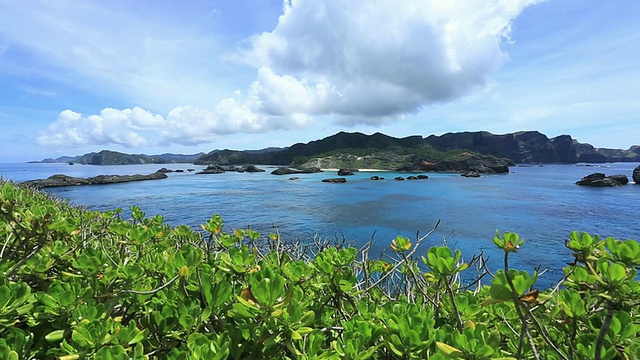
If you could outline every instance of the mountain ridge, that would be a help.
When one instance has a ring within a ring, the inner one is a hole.
[[[149,164],[192,163],[200,157],[206,154],[202,152],[194,154],[178,154],[166,153],[158,155],[132,154],[128,154],[109,150],[100,150],[102,151],[88,153],[77,156],[63,156],[56,158],[49,158],[31,163],[62,163],[94,165],[116,165],[139,164]]]
[[[83,164],[110,165],[155,163],[192,162],[199,165],[220,164],[230,165],[237,164],[301,165],[310,160],[339,154],[344,158],[348,155],[358,156],[373,155],[385,152],[381,157],[388,157],[397,154],[422,154],[420,161],[431,161],[440,159],[443,153],[465,150],[477,154],[509,159],[514,163],[550,163],[567,164],[584,162],[589,163],[620,162],[640,162],[640,146],[635,145],[626,150],[622,149],[597,148],[587,143],[581,143],[569,135],[561,135],[550,138],[538,131],[521,131],[504,134],[493,134],[487,131],[465,132],[455,132],[428,136],[416,135],[398,138],[378,132],[369,135],[358,132],[348,132],[342,131],[327,137],[305,143],[296,143],[288,147],[256,150],[234,150],[226,149],[188,155],[166,153],[159,155],[127,154],[106,150],[74,157],[65,156],[54,159],[45,159],[40,162],[70,162]]]

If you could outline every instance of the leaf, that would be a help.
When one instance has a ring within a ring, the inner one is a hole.
[[[615,263],[608,267],[607,274],[609,278],[612,282],[618,282],[624,279],[626,275],[626,268],[622,265],[618,263]]]
[[[140,342],[146,338],[147,329],[140,331],[126,344],[131,345],[132,345]]]
[[[72,338],[73,342],[79,344],[77,345],[83,346],[94,347],[95,345],[91,338],[85,334],[84,334],[78,330],[73,330],[72,333]],[[86,329],[79,329],[82,330],[86,331]]]
[[[462,358],[464,357],[464,353],[458,349],[454,347],[444,343],[436,341],[436,345],[439,351],[440,351],[446,355],[455,358]]]
[[[539,290],[537,289],[520,296],[520,300],[527,303],[532,304],[538,304],[539,302],[538,300]]]
[[[314,321],[315,317],[315,313],[313,310],[310,310],[305,313],[305,315],[304,313],[300,319],[300,324],[304,326],[311,324]]]
[[[507,286],[500,284],[496,283],[492,284],[489,292],[492,298],[496,300],[505,301],[512,300],[513,296],[513,295],[511,291]]]
[[[190,270],[188,266],[186,265],[185,265],[181,267],[179,271],[179,275],[182,277],[189,277],[190,273]]]
[[[305,335],[311,333],[314,329],[310,327],[301,327],[297,329],[297,332],[302,335]]]
[[[62,341],[64,337],[64,330],[55,330],[45,335],[45,340],[51,343]]]
[[[73,354],[69,355],[61,356],[57,359],[62,360],[73,360],[80,359],[80,355],[78,354]]]
[[[292,330],[291,333],[291,338],[294,340],[302,340],[302,337],[298,331],[294,330]]]
[[[397,349],[393,343],[389,342],[387,342],[387,344],[390,350],[396,355],[400,357],[404,356],[403,355],[403,353],[399,350]]]

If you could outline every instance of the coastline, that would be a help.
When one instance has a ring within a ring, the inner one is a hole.
[[[390,172],[391,170],[378,169],[362,168],[357,168],[358,172]],[[341,169],[335,168],[322,168],[320,169],[324,172],[336,172],[340,170]]]

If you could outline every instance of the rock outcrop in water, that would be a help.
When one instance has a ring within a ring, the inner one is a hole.
[[[345,183],[347,182],[346,178],[329,178],[327,179],[323,179],[322,182],[331,183]]]
[[[227,172],[241,172],[239,173],[247,172],[251,173],[264,172],[265,170],[257,167],[251,164],[242,166],[243,167],[238,167],[231,165],[225,165],[213,164],[210,165],[202,171],[195,173],[198,174],[219,174]]]
[[[271,174],[276,175],[300,174],[305,174],[322,172],[322,170],[318,168],[314,168],[294,169],[286,167],[279,167],[279,168],[271,172]]]
[[[354,175],[354,172],[358,172],[359,171],[358,169],[342,168],[338,170],[338,176],[349,176]]]
[[[46,179],[40,179],[27,181],[23,184],[39,188],[68,186],[91,185],[98,185],[120,183],[137,181],[154,180],[164,179],[168,177],[165,173],[159,172],[147,175],[102,175],[86,178],[73,177],[62,174],[53,175]]]
[[[633,170],[632,178],[636,185],[640,185],[640,165]]]
[[[584,177],[580,180],[576,182],[576,185],[585,186],[607,187],[627,185],[629,181],[627,175],[615,175],[607,176],[603,173],[594,173]]]

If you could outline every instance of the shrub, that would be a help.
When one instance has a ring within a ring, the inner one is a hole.
[[[481,255],[465,263],[459,251],[440,246],[422,250],[421,245],[429,234],[415,239],[399,237],[390,241],[391,255],[369,258],[369,244],[359,248],[339,243],[287,244],[275,233],[264,237],[248,228],[225,231],[222,217],[215,215],[202,225],[202,231],[164,224],[161,216],[147,217],[139,207],[131,208],[131,219],[123,219],[120,210],[95,212],[76,207],[42,193],[7,182],[0,182],[0,357],[10,359],[57,358],[61,359],[104,358],[246,359],[251,358],[306,359],[408,359],[431,358],[491,359],[500,358],[574,359],[640,359],[639,323],[640,289],[637,274],[640,263],[640,245],[634,240],[601,239],[574,231],[564,245],[573,251],[573,260],[565,269],[565,279],[553,289],[536,288],[537,274],[509,268],[509,257],[523,250],[524,242],[514,233],[497,234],[493,243],[504,251],[504,268],[492,274],[484,265]],[[476,281],[463,285],[460,273],[476,268]],[[482,279],[490,279],[489,285],[481,286]]]

